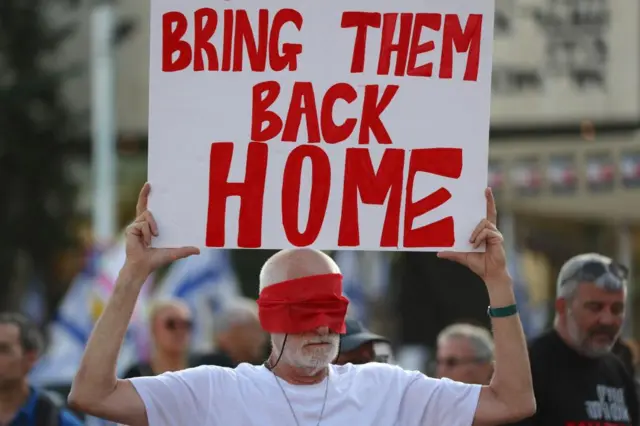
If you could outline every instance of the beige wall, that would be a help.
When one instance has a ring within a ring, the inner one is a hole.
[[[640,114],[640,2],[636,0],[496,0],[496,10],[494,46],[492,117],[494,125],[541,125],[566,122],[624,120],[638,121]]]
[[[148,86],[149,0],[126,0],[117,2],[117,13],[120,19],[132,19],[135,23],[135,29],[129,36],[117,49],[116,54],[116,118],[120,135],[125,137],[130,136],[139,137],[147,134],[148,98]],[[59,61],[76,62],[86,65],[86,72],[77,78],[68,81],[66,92],[72,106],[80,111],[89,110],[91,89],[90,82],[90,15],[89,0],[84,0],[83,5],[75,16],[65,18],[79,22],[78,32],[68,42]],[[86,132],[90,129],[88,122]]]
[[[640,1],[634,0],[496,0],[492,119],[494,126],[521,124],[537,127],[560,122],[623,120],[639,120],[640,114]],[[136,30],[117,51],[117,115],[119,128],[123,134],[146,135],[148,106],[148,88],[149,0],[124,0],[118,2],[118,12],[122,17],[136,20]],[[87,59],[89,52],[89,30],[88,7],[83,8],[79,34],[68,44],[68,57]],[[89,104],[90,87],[86,76],[70,83],[68,92],[75,105],[86,108]],[[589,25],[571,25],[569,18],[578,10],[591,16]],[[570,46],[573,42],[576,46],[575,55],[571,55],[562,46]],[[606,54],[601,57],[600,45],[606,49]],[[574,2],[575,7],[560,7]],[[585,84],[579,89],[579,79]]]

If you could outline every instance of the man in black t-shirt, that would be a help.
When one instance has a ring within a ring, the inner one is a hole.
[[[621,361],[612,351],[620,333],[624,317],[628,273],[626,268],[599,254],[590,253],[575,256],[564,264],[557,279],[556,314],[554,329],[534,340],[530,346],[530,358],[538,411],[533,417],[516,424],[523,426],[640,426],[638,401],[633,379]]]

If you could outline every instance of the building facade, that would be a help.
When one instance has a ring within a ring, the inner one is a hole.
[[[549,268],[541,268],[547,277],[529,277],[538,286],[531,292],[548,301],[552,297],[553,277],[565,257],[590,249],[608,254],[640,271],[640,3],[636,0],[496,0],[491,141],[489,182],[498,198],[503,227],[514,252],[532,250],[547,259]],[[146,143],[148,104],[149,0],[118,1],[118,17],[134,22],[134,31],[117,47],[116,88],[118,133],[121,156],[120,179],[123,211],[130,209],[138,186],[146,177]],[[90,56],[89,6],[79,12],[82,24],[76,37],[69,41],[66,52],[70,60],[85,60]],[[71,103],[80,110],[90,107],[90,84],[87,76],[69,82],[68,92]],[[89,182],[88,157],[78,157],[77,177],[86,186]],[[89,200],[90,187],[85,186],[83,192]],[[637,298],[632,290],[632,307]]]

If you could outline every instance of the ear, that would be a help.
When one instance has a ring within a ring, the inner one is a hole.
[[[563,316],[566,312],[568,306],[567,300],[564,298],[557,298],[555,302],[555,307],[556,315],[561,316]]]
[[[29,371],[34,367],[38,360],[38,355],[37,351],[29,351],[24,353],[24,360]]]

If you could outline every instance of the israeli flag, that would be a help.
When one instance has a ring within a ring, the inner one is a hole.
[[[72,282],[48,330],[49,344],[45,352],[30,373],[31,383],[37,386],[70,385],[78,368],[86,345],[95,322],[101,314],[114,288],[116,279],[125,259],[125,245],[123,239],[114,245],[105,249],[95,248],[89,253],[83,270]],[[145,285],[137,303],[118,362],[118,373],[122,374],[130,365],[145,357],[149,347],[148,329],[144,312],[148,299],[147,285]]]
[[[213,326],[214,316],[230,301],[241,295],[239,284],[231,263],[230,253],[226,250],[218,249],[203,249],[200,254],[176,261],[171,266],[165,277],[154,294],[155,299],[175,298],[183,300],[189,305],[194,321],[194,326],[192,338],[192,348],[194,352],[205,353],[213,350]]]
[[[70,385],[75,375],[91,331],[93,326],[93,321],[89,304],[92,297],[95,273],[92,269],[97,253],[92,252],[88,258],[87,266],[73,281],[58,310],[52,322],[48,328],[49,344],[45,352],[30,373],[30,382],[36,386],[65,385]]]

